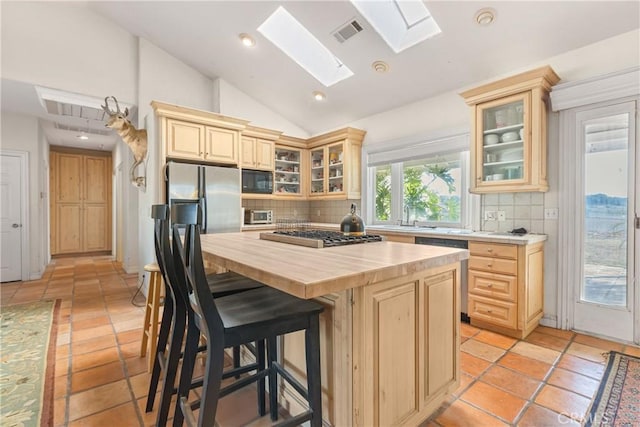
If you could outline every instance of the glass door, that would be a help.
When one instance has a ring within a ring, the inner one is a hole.
[[[494,182],[508,183],[521,182],[526,175],[528,166],[527,161],[529,154],[529,126],[527,122],[530,94],[526,93],[516,95],[479,105],[479,118],[481,122],[478,138],[482,154],[477,159],[477,169],[481,175],[481,185],[494,185]]]
[[[275,167],[274,194],[278,195],[297,196],[301,196],[301,151],[299,150],[279,147],[275,147]]]
[[[581,112],[576,115],[577,130],[582,150],[582,204],[580,218],[582,224],[581,241],[581,277],[574,292],[574,329],[629,341],[634,341],[634,310],[638,288],[638,235],[636,217],[638,210],[638,154],[635,130],[635,101]]]
[[[324,155],[325,149],[323,147],[309,151],[311,159],[310,163],[311,177],[310,191],[311,195],[321,195],[325,194],[325,160]]]

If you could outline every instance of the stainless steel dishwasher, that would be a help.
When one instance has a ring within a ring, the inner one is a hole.
[[[461,303],[461,321],[469,323],[470,319],[468,315],[468,303],[467,299],[468,295],[468,260],[463,260],[461,263],[461,280],[460,287],[461,293],[460,297]],[[415,239],[415,244],[449,247],[455,248],[468,249],[468,240],[463,240],[451,239],[436,237],[417,237]]]

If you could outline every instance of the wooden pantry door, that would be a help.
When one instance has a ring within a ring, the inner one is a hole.
[[[75,253],[103,252],[111,250],[111,154],[97,151],[55,148],[53,146],[50,154],[51,222],[51,255]]]

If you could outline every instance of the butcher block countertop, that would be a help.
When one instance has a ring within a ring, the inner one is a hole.
[[[219,266],[254,279],[295,296],[308,299],[411,274],[416,272],[459,262],[468,258],[468,250],[422,245],[415,245],[384,241],[317,249],[259,239],[260,232],[245,232],[201,235],[203,258]]]

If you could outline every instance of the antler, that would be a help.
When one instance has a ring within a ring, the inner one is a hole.
[[[101,106],[105,112],[111,116],[115,115],[116,114],[122,114],[117,100],[114,96],[108,96],[110,97],[105,97],[105,105],[101,105]],[[115,102],[117,110],[115,112],[109,108],[109,99],[111,99]],[[128,108],[125,113],[125,117],[128,113]]]

